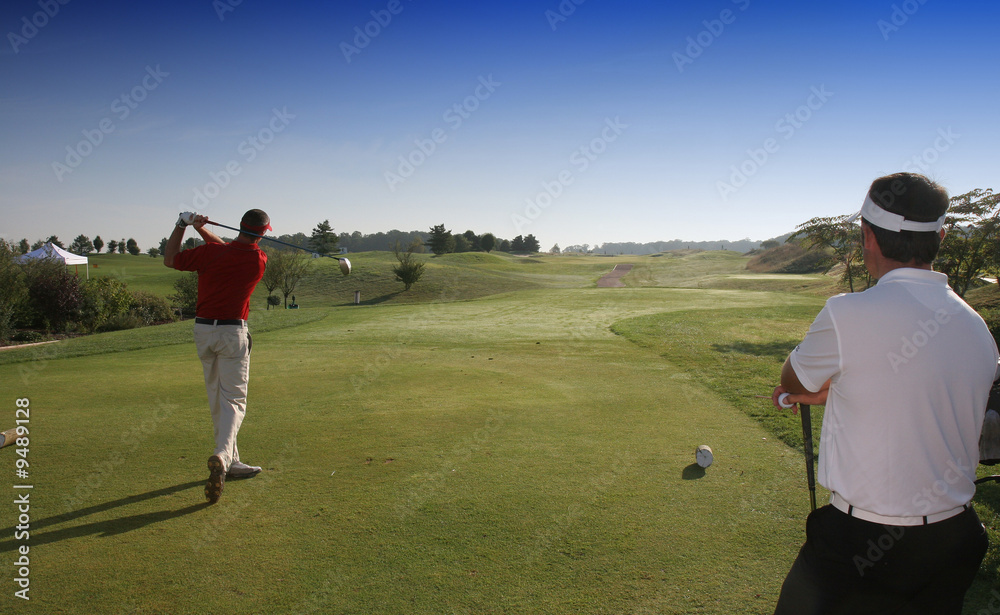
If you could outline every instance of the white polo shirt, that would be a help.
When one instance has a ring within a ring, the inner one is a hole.
[[[803,341],[790,355],[790,363],[803,386],[817,392],[828,379],[832,379],[822,426],[817,480],[857,508],[887,516],[901,517],[930,515],[967,504],[973,496],[978,447],[989,391],[997,369],[998,349],[982,318],[947,286],[947,275],[931,271],[901,267],[885,274],[874,287],[863,292],[830,297]]]

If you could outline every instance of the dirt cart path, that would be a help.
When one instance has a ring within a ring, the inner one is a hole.
[[[620,264],[615,266],[613,270],[598,280],[597,287],[624,287],[625,285],[620,279],[628,273],[633,268],[633,264]]]

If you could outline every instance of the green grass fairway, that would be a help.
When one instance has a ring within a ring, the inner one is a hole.
[[[30,540],[16,540],[17,506],[0,507],[0,553],[12,564],[22,543],[30,546],[30,604],[13,597],[16,566],[8,566],[0,611],[74,614],[399,613],[538,614],[771,613],[784,577],[804,538],[808,501],[803,460],[794,425],[745,395],[769,392],[780,369],[779,355],[804,331],[821,302],[818,278],[800,293],[786,292],[783,280],[747,279],[742,288],[714,288],[717,280],[735,282],[745,260],[729,254],[626,258],[453,255],[428,261],[428,274],[407,294],[374,273],[391,264],[391,254],[350,255],[359,278],[317,274],[297,295],[301,310],[254,311],[251,326],[254,336],[248,414],[239,438],[242,458],[265,469],[254,479],[228,482],[219,504],[207,506],[202,494],[213,431],[189,322],[0,352],[0,373],[7,411],[0,428],[14,425],[16,398],[30,398],[29,479],[15,478],[16,450],[0,449],[10,502],[17,484],[30,484]],[[625,277],[626,288],[595,288],[596,278],[622,262],[636,263],[637,278]],[[366,279],[371,303],[355,307],[339,296]],[[982,578],[966,612],[987,608],[990,577]],[[711,446],[716,462],[705,471],[695,466],[695,447]],[[996,498],[980,511],[997,528]],[[697,284],[698,270],[712,270],[710,284]]]

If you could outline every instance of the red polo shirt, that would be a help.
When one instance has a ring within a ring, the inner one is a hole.
[[[216,319],[248,319],[250,297],[265,271],[267,256],[257,245],[234,241],[228,244],[218,243],[207,243],[192,249],[182,251],[175,256],[173,264],[175,269],[198,272],[198,298],[196,312],[197,317]]]

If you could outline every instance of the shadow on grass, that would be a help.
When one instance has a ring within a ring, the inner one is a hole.
[[[705,469],[700,466],[696,463],[693,463],[683,469],[682,476],[682,480],[696,480],[705,476]]]
[[[761,344],[739,341],[729,344],[712,344],[711,348],[714,352],[723,353],[736,353],[771,358],[781,361],[783,361],[799,342],[799,340],[792,341],[775,341]]]
[[[404,292],[405,291],[400,290],[367,300],[361,300],[357,305],[375,305],[383,303],[390,300]],[[340,304],[343,306],[356,305],[353,300]]]
[[[71,521],[124,506],[202,486],[204,481],[198,480],[127,497],[36,521],[32,520],[27,529],[30,533],[30,545],[35,546],[90,535],[110,536],[127,532],[155,523],[186,515],[208,507],[209,503],[203,502],[180,509],[147,513],[70,527],[49,532],[39,533],[42,528]],[[6,540],[0,543],[0,552],[14,551],[20,546],[21,541]],[[16,531],[20,531],[17,525],[1,530],[3,536],[14,536]]]

